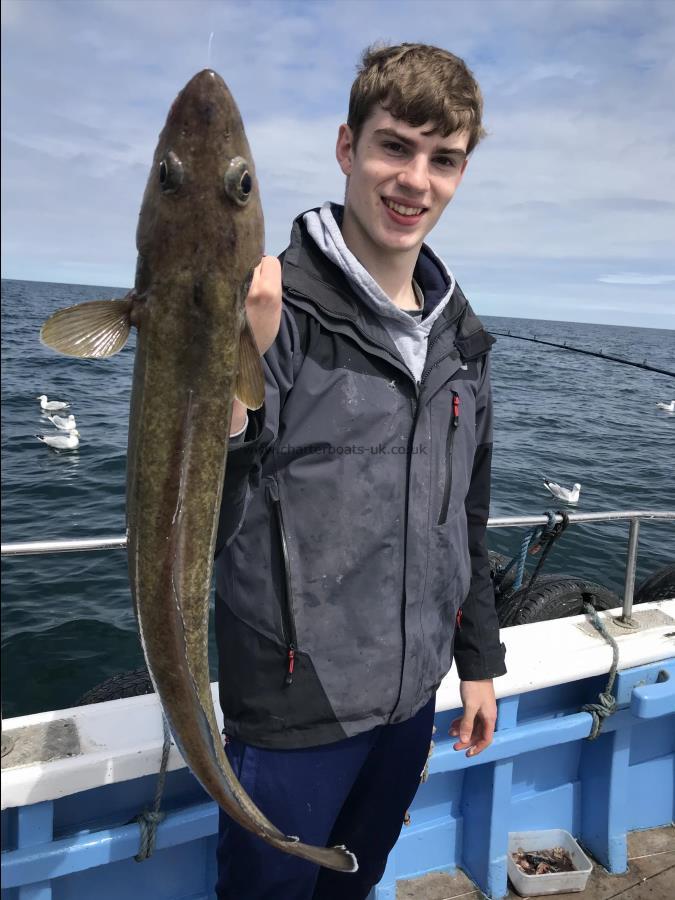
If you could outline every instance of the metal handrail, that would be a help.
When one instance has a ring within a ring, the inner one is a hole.
[[[567,518],[570,524],[586,524],[595,522],[628,520],[630,524],[622,617],[623,624],[630,626],[634,623],[631,618],[636,566],[640,520],[664,521],[675,520],[675,511],[628,510],[593,513],[568,513]],[[12,556],[113,549],[125,549],[127,542],[126,535],[93,539],[40,541],[7,543],[0,544],[0,552],[2,556]],[[488,519],[487,526],[491,528],[547,525],[550,517],[544,513],[512,517],[493,517]],[[563,523],[563,514],[559,512],[554,514],[556,523]]]
[[[118,536],[90,539],[60,540],[5,543],[1,544],[1,556],[33,555],[55,553],[108,549],[125,549],[127,542],[126,536]]]

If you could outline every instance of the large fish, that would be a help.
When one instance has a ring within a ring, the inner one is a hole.
[[[174,101],[156,149],[139,216],[137,235],[138,259],[135,286],[124,299],[89,302],[57,312],[42,326],[41,341],[59,351],[77,357],[107,357],[124,347],[132,325],[138,328],[130,414],[127,471],[128,558],[131,590],[147,665],[174,737],[188,766],[216,802],[237,822],[279,849],[341,872],[356,870],[356,858],[343,847],[317,848],[284,835],[256,807],[236,779],[224,752],[212,704],[208,657],[208,620],[213,558],[227,452],[232,401],[235,394],[251,408],[258,408],[264,400],[264,380],[259,354],[245,316],[245,301],[253,270],[263,255],[263,219],[253,162],[238,109],[222,78],[209,69],[194,76]]]

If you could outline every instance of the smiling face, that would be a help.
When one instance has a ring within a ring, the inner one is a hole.
[[[343,226],[343,234],[348,245],[359,257],[359,249],[367,253],[417,255],[426,236],[435,225],[457,189],[466,167],[467,132],[461,132],[445,137],[434,131],[434,123],[429,122],[417,127],[395,118],[379,104],[364,124],[355,148],[351,129],[346,124],[340,127],[336,150],[337,159],[344,174],[348,177]]]

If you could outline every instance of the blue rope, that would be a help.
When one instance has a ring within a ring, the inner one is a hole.
[[[614,638],[610,635],[595,609],[590,603],[586,602],[583,609],[589,616],[593,626],[611,646],[613,651],[613,661],[609,673],[608,682],[604,691],[599,694],[598,702],[582,705],[582,710],[590,713],[593,718],[593,725],[587,740],[593,740],[597,738],[604,720],[615,712],[617,703],[612,693],[617,671],[619,659],[619,648]]]
[[[519,555],[513,558],[504,571],[504,575],[508,572],[517,559],[518,565],[516,575],[512,590],[514,592],[518,590],[522,585],[524,575],[526,558],[529,547],[533,540],[539,541],[545,534],[550,533],[555,529],[556,519],[556,514],[554,510],[549,510],[544,513],[548,518],[547,524],[542,526],[536,526],[523,538]]]
[[[166,779],[168,759],[171,745],[171,737],[166,717],[162,715],[164,741],[163,745],[161,762],[152,810],[145,810],[131,821],[139,824],[141,834],[139,852],[134,857],[135,861],[140,862],[149,858],[154,853],[158,825],[165,819],[167,813],[159,812]]]
[[[505,571],[505,575],[517,559],[518,566],[512,590],[514,592],[520,588],[522,584],[524,574],[526,558],[528,549],[531,542],[538,530],[538,527],[536,527],[526,534],[522,541],[519,555],[513,559]]]

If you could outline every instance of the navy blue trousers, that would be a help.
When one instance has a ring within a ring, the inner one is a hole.
[[[337,873],[280,851],[239,826],[221,811],[219,824],[217,900],[364,900],[383,875],[388,855],[401,832],[404,816],[414,797],[429,750],[432,733],[435,702],[435,698],[407,722],[383,726],[357,736],[323,746],[292,750],[259,749],[230,739],[226,746],[227,755],[243,787],[262,812],[286,835],[298,835],[303,842],[323,846],[343,844],[358,857],[359,869],[356,873]]]

